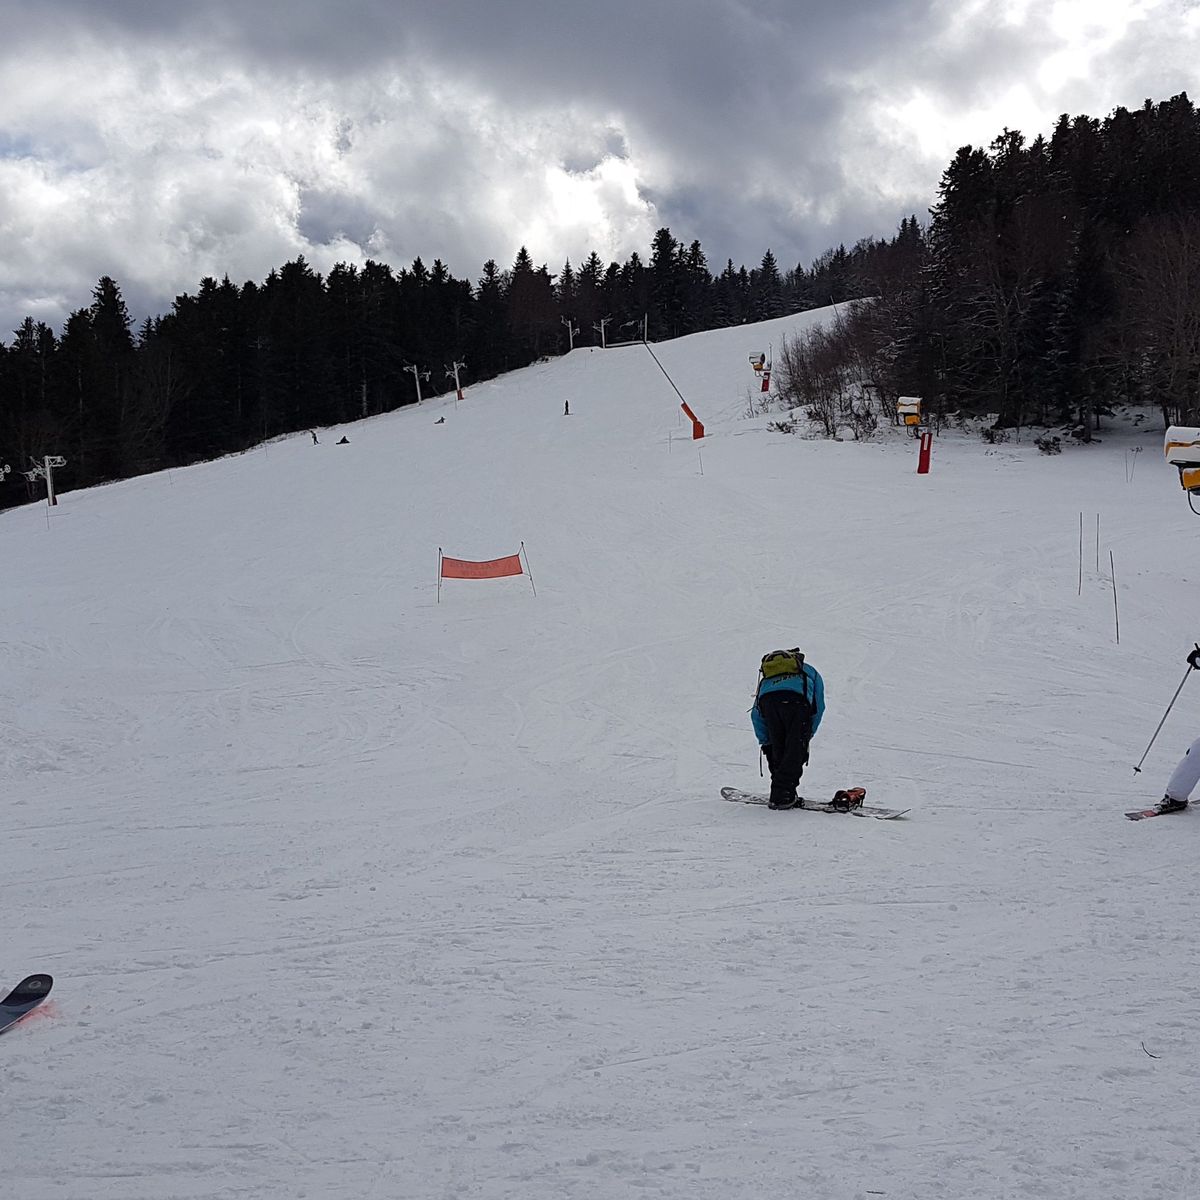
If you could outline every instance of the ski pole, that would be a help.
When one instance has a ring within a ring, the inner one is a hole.
[[[1140,773],[1142,764],[1146,758],[1182,689],[1194,667],[1190,663],[1176,691],[1163,716],[1155,730],[1146,749],[1138,763],[1133,769],[1134,773]],[[1196,652],[1200,655],[1200,642],[1196,646]]]

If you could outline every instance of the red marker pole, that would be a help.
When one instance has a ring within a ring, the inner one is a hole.
[[[919,453],[919,458],[917,470],[917,474],[928,474],[930,467],[932,440],[932,432],[925,431],[920,434]]]

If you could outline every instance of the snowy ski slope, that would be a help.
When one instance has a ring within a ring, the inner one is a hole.
[[[0,1040],[0,1158],[9,1192],[57,1200],[684,1198],[688,1200],[1183,1197],[1200,1195],[1200,1024],[1196,1023],[1200,817],[1128,823],[1121,810],[1152,800],[1198,725],[1200,682],[1186,687],[1140,777],[1131,773],[1183,672],[1199,623],[1200,537],[1150,419],[1049,459],[1027,442],[990,447],[963,432],[939,437],[930,476],[916,476],[915,443],[892,430],[871,444],[810,441],[773,432],[748,412],[749,356],[828,313],[682,338],[653,348],[709,430],[695,445],[671,388],[643,346],[583,351],[403,411],[223,460],[85,492],[0,515],[0,755],[5,805],[0,851],[0,988],[35,970],[56,976],[54,997]],[[760,782],[747,712],[759,655],[798,643],[826,678],[828,709],[803,790],[821,798],[850,783],[912,817],[885,823],[723,804],[717,790]],[[478,560],[515,553],[524,542],[533,578],[437,583],[437,553]],[[1115,644],[1109,550],[1118,580],[1120,644]]]

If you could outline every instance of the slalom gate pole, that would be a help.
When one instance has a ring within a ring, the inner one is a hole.
[[[1083,514],[1081,510],[1079,517],[1079,559],[1078,582],[1078,590],[1077,594],[1081,596],[1082,592],[1082,581],[1083,541]]]
[[[1117,604],[1117,587],[1115,579],[1115,563],[1113,557],[1113,553],[1110,549],[1110,571],[1113,591],[1116,644],[1119,645],[1119,614]]]
[[[1183,687],[1194,668],[1189,665],[1179,686],[1154,732],[1146,749],[1138,763],[1133,769],[1134,773],[1140,773],[1141,768],[1166,720]],[[1197,649],[1200,649],[1200,644],[1197,644]]]

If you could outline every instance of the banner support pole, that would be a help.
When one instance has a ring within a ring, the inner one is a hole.
[[[520,542],[520,552],[525,556],[526,569],[533,593],[536,597],[536,588],[533,580],[527,552],[524,542]]]
[[[437,601],[440,605],[440,595],[442,575],[442,549],[439,545],[438,552],[438,565],[437,588]]]

